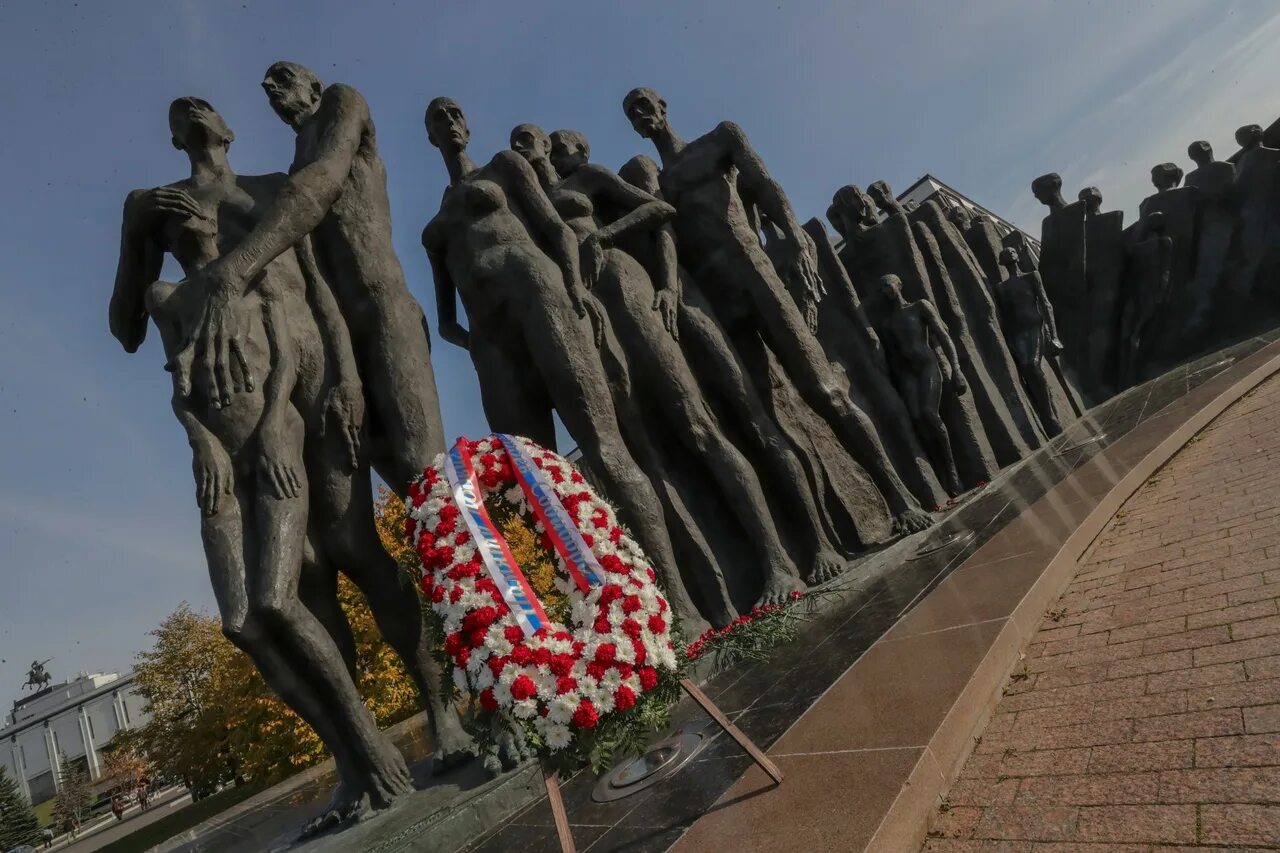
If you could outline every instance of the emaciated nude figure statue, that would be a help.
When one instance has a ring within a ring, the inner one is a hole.
[[[624,444],[603,366],[587,321],[586,293],[579,273],[579,241],[551,204],[530,164],[513,151],[498,152],[486,166],[478,167],[466,152],[470,133],[460,106],[450,98],[435,98],[426,109],[427,139],[439,149],[450,178],[440,209],[423,231],[422,241],[434,273],[441,337],[468,350],[479,377],[485,414],[492,430],[524,436],[554,448],[553,410],[577,442],[589,466],[621,509],[664,580],[671,605],[693,636],[706,627],[681,580],[658,497]],[[456,300],[460,296],[472,328],[469,333],[457,320]]]
[[[1101,211],[1102,195],[1097,187],[1086,187],[1079,192],[1078,199],[1084,207],[1086,307],[1089,326],[1082,336],[1082,343],[1088,350],[1082,361],[1087,362],[1094,383],[1102,394],[1111,395],[1118,391],[1118,355],[1120,344],[1119,333],[1125,250],[1123,211]]]
[[[198,341],[202,367],[227,399],[236,379],[235,333],[222,308],[236,293],[243,293],[266,264],[313,231],[318,261],[332,284],[349,328],[368,402],[370,453],[373,467],[399,496],[444,448],[443,430],[422,310],[409,292],[402,269],[393,249],[385,167],[377,150],[374,125],[364,98],[352,87],[337,83],[325,88],[313,72],[296,63],[279,62],[269,67],[262,84],[273,110],[298,135],[289,179],[257,225],[238,246],[202,272],[200,278],[210,287],[210,306]]]
[[[660,293],[671,289],[680,292],[674,331],[705,394],[722,407],[722,417],[732,421],[748,452],[790,513],[788,519],[796,532],[794,548],[802,550],[801,564],[811,567],[805,579],[812,584],[821,584],[843,572],[846,563],[822,523],[823,514],[806,476],[802,462],[769,410],[718,320],[702,284],[679,265],[673,229],[668,225],[657,231],[654,246],[632,245],[629,250],[644,264]],[[655,198],[661,195],[659,166],[646,155],[636,155],[619,170],[618,176]],[[571,174],[587,161],[587,150],[557,132],[552,134],[552,161],[560,174]]]
[[[752,541],[767,580],[761,598],[764,603],[781,603],[791,591],[803,588],[798,571],[781,540],[758,476],[741,452],[728,440],[705,398],[676,339],[679,323],[662,312],[663,301],[644,266],[633,256],[614,246],[629,235],[653,234],[674,217],[674,208],[632,185],[607,168],[587,162],[570,165],[566,174],[559,174],[551,162],[552,139],[538,126],[524,123],[511,131],[511,147],[529,162],[558,212],[578,236],[587,261],[602,253],[598,274],[593,277],[592,294],[599,300],[629,362],[631,375],[644,405],[653,406],[677,441],[700,459],[717,485],[719,501],[728,506]],[[622,213],[606,224],[603,217]]]
[[[1142,381],[1152,338],[1156,338],[1165,321],[1165,315],[1169,300],[1173,249],[1173,240],[1165,232],[1164,213],[1154,210],[1142,218],[1138,225],[1138,240],[1129,250],[1126,268],[1127,297],[1121,316],[1121,380],[1125,387]]]
[[[957,474],[947,431],[939,412],[944,387],[953,394],[965,394],[967,388],[955,347],[934,306],[927,300],[908,302],[902,292],[901,280],[895,275],[887,274],[880,281],[889,310],[880,331],[895,382],[922,442],[950,495],[954,498],[962,491]],[[941,365],[934,347],[940,347],[946,357],[946,363]]]
[[[1042,423],[1051,437],[1062,431],[1060,419],[1050,394],[1050,385],[1044,363],[1044,348],[1048,346],[1048,358],[1055,358],[1063,349],[1058,334],[1053,310],[1038,272],[1019,273],[1019,260],[1015,249],[1004,248],[999,259],[1007,274],[1007,278],[995,287],[1001,310],[1002,326],[1024,385]]]
[[[1062,195],[1062,178],[1056,173],[1048,173],[1033,180],[1031,186],[1032,194],[1049,209],[1042,222],[1039,270],[1050,302],[1054,307],[1062,334],[1064,346],[1063,365],[1068,376],[1089,407],[1107,398],[1109,392],[1097,381],[1087,357],[1088,349],[1086,339],[1091,319],[1087,314],[1085,204],[1079,201],[1067,203]]]
[[[748,216],[739,188],[748,192],[762,215],[779,228],[792,259],[786,266],[800,285],[803,300],[816,301],[823,289],[809,243],[780,187],[773,181],[740,127],[730,122],[721,123],[713,131],[686,144],[668,123],[665,102],[652,90],[640,88],[627,93],[622,106],[635,131],[655,144],[664,168],[660,177],[664,199],[675,207],[678,245],[692,276],[716,288],[715,301],[720,317],[736,348],[750,360],[750,352],[768,346],[805,400],[826,418],[850,455],[868,471],[889,507],[899,533],[925,530],[931,523],[891,467],[867,417],[855,407],[835,379],[834,372],[805,318],[811,311],[802,311],[773,267]]]
[[[250,290],[228,303],[240,334],[236,346],[243,383],[232,406],[208,373],[197,373],[193,383],[178,363],[210,300],[197,275],[254,226],[286,180],[284,175],[239,177],[225,159],[232,135],[220,116],[200,98],[181,98],[169,108],[174,144],[190,157],[192,177],[159,189],[133,192],[126,202],[120,263],[111,304],[111,329],[128,351],[135,351],[145,336],[149,315],[161,331],[169,368],[175,372],[173,407],[191,442],[205,550],[226,636],[250,655],[270,686],[314,728],[335,756],[341,783],[328,810],[316,826],[359,817],[369,809],[384,807],[412,788],[403,757],[380,733],[354,685],[354,643],[333,592],[338,568],[350,574],[375,605],[383,632],[395,646],[425,697],[438,686],[439,673],[411,624],[388,625],[386,617],[408,600],[416,615],[413,587],[398,588],[399,568],[380,545],[374,525],[366,461],[361,451],[362,393],[346,325],[305,239],[263,267]],[[165,251],[173,254],[189,277],[180,285],[157,281]],[[443,724],[458,727],[455,714],[445,711]],[[380,597],[382,589],[394,590],[394,602]]]
[[[273,111],[296,132],[295,157],[289,173],[237,240],[224,240],[223,255],[191,276],[193,282],[208,290],[208,305],[190,340],[195,353],[184,353],[177,366],[182,385],[193,354],[195,374],[202,375],[220,405],[233,405],[232,394],[254,383],[238,350],[243,347],[231,303],[252,288],[266,266],[311,234],[319,267],[329,281],[349,332],[366,404],[368,461],[394,492],[403,498],[409,485],[444,449],[442,422],[421,308],[411,295],[392,245],[385,167],[378,152],[372,119],[361,93],[341,83],[325,88],[313,72],[295,63],[279,62],[269,67],[262,84]],[[469,756],[472,742],[439,694],[439,669],[429,649],[415,588],[403,572],[369,571],[359,582],[386,638],[407,661],[414,656],[424,663],[408,667],[424,697],[430,697],[431,729],[440,768]],[[360,506],[372,486],[360,479]],[[411,647],[424,649],[411,656]]]

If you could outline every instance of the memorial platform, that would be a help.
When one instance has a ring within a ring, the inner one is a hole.
[[[929,532],[895,544],[848,581],[852,585],[803,628],[800,638],[765,663],[713,677],[706,691],[787,774],[777,787],[729,739],[714,734],[708,720],[690,707],[678,715],[685,726],[709,731],[702,752],[679,773],[635,796],[604,804],[592,802],[592,774],[583,773],[565,783],[564,796],[578,851],[658,851],[915,851],[926,843],[931,824],[944,824],[939,808],[964,767],[1012,672],[1024,666],[1029,644],[1077,573],[1086,554],[1126,500],[1217,416],[1280,369],[1280,332],[1249,340],[1176,369],[1099,406]],[[467,850],[479,852],[560,850],[546,800],[526,809]],[[939,851],[1005,850],[968,839]]]

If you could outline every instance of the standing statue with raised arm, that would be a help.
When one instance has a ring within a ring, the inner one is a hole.
[[[646,267],[659,290],[679,289],[675,331],[697,379],[724,423],[734,431],[758,470],[770,479],[770,490],[777,499],[773,509],[788,518],[782,535],[790,535],[791,549],[800,555],[801,564],[810,566],[806,579],[809,583],[822,583],[843,572],[845,552],[823,522],[831,516],[821,505],[824,497],[810,484],[805,465],[816,463],[812,458],[805,459],[792,447],[780,423],[729,340],[701,283],[678,264],[674,230],[668,225],[659,231],[652,245],[631,243],[627,248]],[[619,169],[619,177],[654,197],[661,197],[659,165],[646,155],[636,155]],[[552,160],[561,174],[570,174],[586,160],[586,150],[573,145],[557,132],[552,134]]]
[[[356,818],[369,809],[384,807],[411,788],[403,757],[378,731],[354,684],[355,651],[350,629],[336,601],[337,571],[346,572],[366,592],[384,635],[396,648],[426,700],[438,696],[440,674],[423,639],[416,594],[380,543],[374,524],[366,457],[362,449],[363,397],[347,327],[305,237],[265,265],[248,291],[227,301],[240,334],[235,343],[240,389],[230,403],[212,374],[185,370],[186,344],[212,299],[199,273],[247,237],[286,183],[286,175],[236,176],[226,158],[233,135],[211,105],[197,98],[180,98],[169,108],[173,142],[190,159],[191,176],[172,185],[129,194],[125,207],[120,259],[110,310],[112,332],[131,353],[144,341],[149,317],[159,328],[174,382],[173,408],[192,446],[205,552],[226,635],[252,657],[268,684],[309,723],[334,754],[341,782],[317,827]],[[454,713],[436,702],[431,716],[443,733],[435,742],[449,750],[448,733],[456,731],[455,756],[468,744]],[[158,281],[165,253],[172,254],[188,276],[181,284]]]
[[[849,454],[867,470],[888,505],[898,531],[908,533],[926,529],[931,522],[894,471],[868,419],[839,386],[832,367],[805,318],[816,320],[816,304],[822,289],[809,237],[803,232],[785,196],[737,125],[724,121],[711,132],[686,144],[667,122],[666,103],[655,91],[638,87],[627,94],[622,107],[636,132],[654,143],[664,166],[660,178],[664,199],[676,208],[675,228],[685,264],[696,278],[716,288],[715,303],[735,347],[753,364],[765,363],[764,348],[772,351],[804,399],[825,417]],[[761,245],[758,231],[753,227],[740,191],[748,193],[761,214],[780,229],[789,263],[785,263],[809,311],[798,306]]]
[[[1053,310],[1038,272],[1019,273],[1017,251],[1011,248],[1004,248],[999,259],[1008,276],[995,287],[1001,310],[1002,327],[1017,364],[1021,378],[1047,432],[1052,436],[1061,433],[1061,419],[1050,394],[1050,384],[1044,363],[1044,350],[1047,345],[1049,358],[1056,358],[1063,348],[1059,339]]]
[[[967,387],[954,345],[934,306],[927,299],[910,302],[903,295],[901,281],[896,275],[888,274],[881,278],[880,283],[889,313],[880,329],[895,382],[922,442],[927,449],[935,469],[953,498],[962,491],[958,478],[947,431],[939,412],[943,393],[963,395]],[[935,348],[942,349],[946,361],[940,362]]]
[[[555,447],[553,413],[558,414],[608,495],[615,500],[662,577],[672,607],[693,636],[707,626],[682,582],[658,496],[624,443],[603,365],[587,320],[588,300],[579,269],[579,242],[546,195],[532,167],[515,151],[500,151],[483,167],[475,165],[467,151],[470,134],[462,108],[451,98],[437,97],[429,103],[424,117],[429,141],[440,153],[450,179],[440,209],[423,230],[422,241],[434,274],[441,337],[468,350],[478,375],[486,417],[492,430],[525,436],[545,446]],[[470,331],[457,320],[458,298],[467,312]]]

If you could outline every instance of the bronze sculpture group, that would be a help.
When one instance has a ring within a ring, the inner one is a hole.
[[[1041,445],[1077,413],[1058,353],[1091,401],[1146,369],[1151,352],[1174,357],[1164,321],[1172,304],[1207,327],[1215,287],[1246,293],[1274,262],[1276,216],[1271,197],[1241,191],[1239,174],[1271,176],[1275,161],[1253,137],[1233,171],[1195,147],[1194,199],[1163,168],[1137,233],[1124,233],[1095,192],[1068,206],[1055,175],[1036,180],[1036,194],[1050,207],[1039,258],[1034,243],[933,198],[909,211],[883,182],[837,190],[827,215],[840,243],[815,219],[802,224],[741,128],[728,121],[690,142],[677,135],[657,92],[636,88],[623,99],[621,112],[661,161],[638,155],[616,172],[594,163],[582,133],[519,124],[509,146],[480,166],[468,154],[468,120],[452,98],[435,98],[425,109],[426,137],[442,158],[450,185],[421,238],[434,276],[439,337],[472,356],[489,427],[555,448],[555,414],[580,448],[584,467],[615,503],[649,556],[688,635],[842,574],[858,551],[931,526],[931,514]],[[174,379],[173,408],[191,443],[205,552],[225,631],[333,751],[341,782],[317,829],[387,806],[412,787],[403,758],[378,730],[354,687],[354,644],[335,595],[338,571],[355,581],[422,694],[442,767],[464,758],[471,746],[456,713],[445,705],[414,585],[380,546],[373,523],[370,471],[400,493],[445,448],[427,328],[391,244],[387,179],[366,102],[348,85],[324,86],[308,68],[284,62],[271,66],[262,84],[271,106],[298,138],[288,175],[238,176],[227,161],[233,133],[208,102],[187,96],[169,107],[173,143],[191,162],[188,178],[128,196],[110,317],[112,333],[133,353],[154,320]],[[1115,336],[1097,332],[1079,318],[1094,309],[1114,313]],[[159,281],[166,252],[183,267],[181,283]]]

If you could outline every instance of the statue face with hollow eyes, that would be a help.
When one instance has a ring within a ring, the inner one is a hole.
[[[666,103],[655,91],[645,88],[632,89],[624,100],[624,112],[635,130],[641,137],[651,138],[666,126]]]
[[[546,132],[536,125],[526,123],[516,126],[511,132],[509,142],[511,149],[519,154],[527,161],[532,162],[548,158],[551,152],[551,141]]]
[[[564,178],[589,161],[589,149],[585,137],[576,131],[566,130],[556,130],[550,136],[550,157],[553,167]]]
[[[171,104],[169,110],[169,123],[174,147],[184,151],[199,148],[211,141],[227,146],[234,140],[234,135],[220,115],[207,101],[193,96],[177,98]]]
[[[443,151],[458,151],[464,149],[469,141],[469,130],[465,116],[457,102],[448,97],[437,97],[428,105],[425,117],[425,123],[429,141]]]

